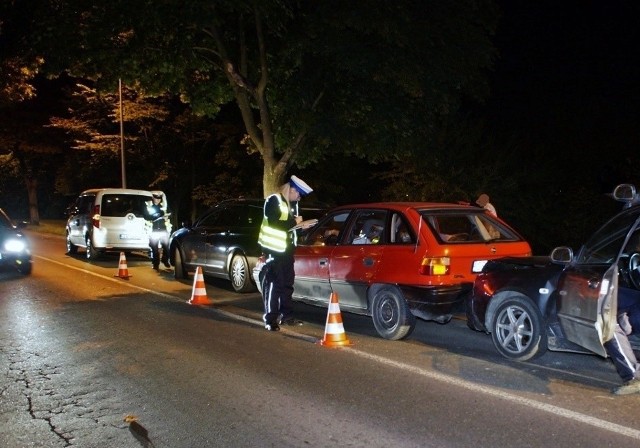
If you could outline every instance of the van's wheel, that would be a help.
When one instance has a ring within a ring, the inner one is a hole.
[[[100,255],[100,251],[94,247],[91,240],[91,236],[87,236],[86,239],[86,258],[89,262],[90,261],[98,259]]]
[[[67,233],[66,236],[66,246],[67,254],[77,254],[78,250],[78,247],[71,242],[69,233]]]
[[[174,257],[173,261],[174,269],[174,278],[179,280],[188,278],[188,275],[184,265],[180,249],[176,246],[174,249]]]
[[[542,317],[536,306],[528,299],[515,297],[506,300],[497,307],[490,329],[494,345],[499,353],[506,358],[518,361],[525,361],[541,355],[547,350],[546,338],[543,334],[543,326]]]
[[[415,317],[410,311],[406,302],[402,294],[398,288],[391,286],[385,286],[378,290],[373,297],[372,306],[372,320],[377,331],[383,338],[391,340],[399,340],[407,337],[411,334],[415,327],[416,322]]]
[[[233,288],[237,292],[248,292],[253,291],[255,287],[249,275],[249,266],[246,257],[241,254],[237,254],[232,257],[230,268],[230,277]]]

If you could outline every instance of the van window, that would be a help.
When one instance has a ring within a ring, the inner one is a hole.
[[[109,217],[123,217],[132,212],[137,217],[144,217],[144,211],[146,207],[146,202],[151,200],[151,196],[123,194],[106,194],[102,196],[102,201],[100,213],[102,216]]]
[[[75,210],[72,211],[72,213],[77,214],[77,213],[82,214],[91,214],[93,211],[93,206],[95,198],[95,195],[86,195],[78,197],[76,201],[75,206]]]

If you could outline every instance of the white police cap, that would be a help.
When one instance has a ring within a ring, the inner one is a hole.
[[[307,195],[313,191],[313,189],[306,183],[301,179],[294,175],[292,175],[289,182],[290,186],[294,188],[299,192],[301,196],[303,196]]]

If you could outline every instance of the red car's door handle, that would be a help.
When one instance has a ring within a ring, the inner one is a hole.
[[[322,266],[326,266],[328,263],[328,259],[324,258],[320,258],[322,259],[319,259],[319,265]]]

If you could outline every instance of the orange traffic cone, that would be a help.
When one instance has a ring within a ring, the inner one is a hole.
[[[338,295],[335,293],[331,293],[329,304],[324,338],[320,342],[321,345],[332,347],[352,345],[345,333],[341,314],[338,301]]]
[[[192,292],[192,296],[188,303],[194,305],[207,305],[212,304],[211,300],[207,296],[202,269],[198,266],[195,273],[194,278],[194,282]]]
[[[129,276],[128,269],[125,254],[124,252],[120,252],[119,265],[118,272],[113,276],[118,277],[124,279],[129,279],[130,275]]]

